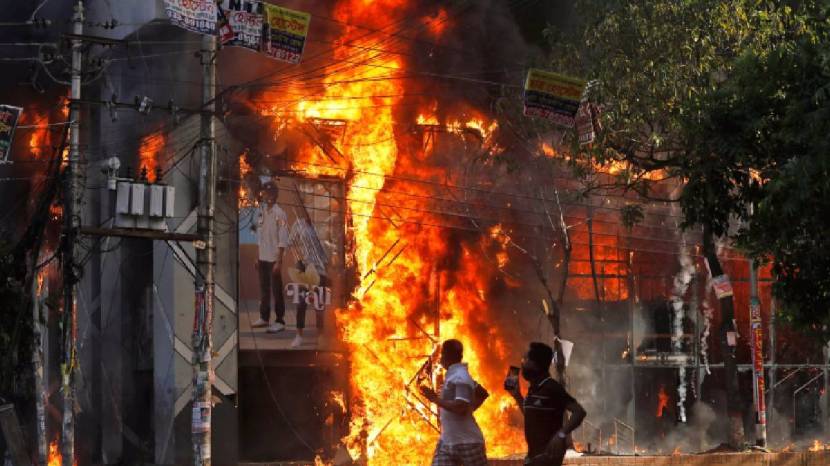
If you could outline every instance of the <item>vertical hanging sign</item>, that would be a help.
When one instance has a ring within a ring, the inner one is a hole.
[[[217,33],[217,21],[218,15],[217,4],[215,0],[164,0],[165,7],[165,11],[172,24],[190,31],[203,34],[214,35]]]
[[[311,15],[307,13],[297,11],[274,5],[265,4],[264,49],[264,53],[273,58],[295,64],[299,63],[301,58],[309,28]]]
[[[230,35],[226,35],[220,34],[223,45],[237,46],[259,51],[262,47],[263,17],[263,6],[262,1],[223,0],[219,13],[224,15],[231,33]]]
[[[17,107],[5,105],[0,105],[0,163],[4,163],[8,162],[8,158],[11,151],[11,146],[15,130],[22,111],[22,107]]]
[[[765,386],[763,351],[763,332],[760,305],[754,298],[750,306],[750,314],[752,353],[753,371],[755,380],[753,386],[755,393],[757,419],[755,424],[762,425],[766,425]]]
[[[525,83],[524,96],[524,114],[528,116],[545,118],[559,125],[569,128],[574,128],[577,114],[586,84],[583,80],[537,69],[530,69]]]

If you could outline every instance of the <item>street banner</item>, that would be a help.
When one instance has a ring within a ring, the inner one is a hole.
[[[15,130],[22,111],[22,107],[17,107],[5,105],[0,105],[0,163],[7,163],[11,150],[11,146]]]
[[[727,275],[721,275],[712,278],[711,281],[712,287],[716,295],[717,299],[722,299],[733,295],[733,291],[732,286]]]
[[[262,1],[224,0],[219,10],[221,16],[225,16],[230,34],[226,35],[222,34],[220,29],[220,39],[224,45],[244,47],[259,52],[262,48],[263,14],[263,6]]]
[[[273,58],[295,64],[299,63],[301,58],[309,28],[311,15],[309,14],[274,5],[264,4],[265,11],[264,46],[264,53]]]
[[[525,83],[524,98],[524,114],[528,116],[545,118],[559,125],[569,128],[574,128],[575,120],[586,83],[582,80],[554,73],[536,69],[530,69]]]
[[[756,424],[761,425],[766,425],[765,385],[763,351],[763,342],[764,338],[763,331],[760,304],[754,297],[750,306],[750,318],[752,337],[752,357],[754,380],[753,387],[755,391],[756,413]]]
[[[217,24],[218,14],[217,5],[215,0],[164,0],[165,8],[166,13],[172,24],[187,30],[198,33],[210,35],[217,35]]]
[[[596,127],[595,123],[596,117],[596,109],[594,105],[588,102],[584,102],[579,108],[575,120],[576,127],[580,146],[590,145],[595,141],[596,135]]]

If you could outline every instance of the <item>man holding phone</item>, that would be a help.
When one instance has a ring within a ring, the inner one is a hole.
[[[459,340],[449,339],[442,344],[441,350],[440,363],[446,370],[446,377],[440,394],[425,386],[419,388],[425,398],[439,407],[440,411],[441,429],[439,442],[434,454],[431,466],[488,466],[483,435],[472,413],[481,405],[488,395],[486,391],[471,378],[466,364],[462,363],[463,345]]]
[[[562,385],[550,377],[550,367],[553,355],[553,348],[543,343],[531,342],[522,362],[521,375],[530,384],[525,398],[521,395],[517,378],[513,377],[515,370],[512,366],[505,383],[505,388],[516,400],[524,416],[524,424],[525,436],[528,447],[528,454],[525,464],[535,466],[561,466],[567,447],[567,436],[580,425],[586,416],[586,412],[578,402],[568,394]],[[571,414],[568,420],[564,420],[565,410]]]

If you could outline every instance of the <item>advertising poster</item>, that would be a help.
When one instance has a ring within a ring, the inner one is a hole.
[[[9,105],[0,105],[0,163],[4,162],[8,162],[11,151],[12,143],[12,139],[14,139],[14,131],[17,126],[17,121],[20,120],[20,114],[23,113],[23,109],[19,107],[13,107]]]
[[[311,18],[310,14],[289,9],[275,5],[265,4],[264,53],[273,58],[295,64],[299,63],[301,58],[309,28]]]
[[[575,119],[586,83],[582,80],[565,76],[559,74],[536,69],[530,69],[525,83],[524,96],[524,114],[527,116],[544,118],[564,127],[573,128],[575,124]]]
[[[728,276],[726,275],[720,275],[711,279],[711,284],[716,296],[719,300],[733,295],[733,289]]]
[[[222,43],[226,45],[242,47],[257,51],[262,50],[263,12],[263,6],[262,1],[223,0],[222,5],[220,10],[223,14],[228,24],[229,34],[220,36]]]
[[[344,213],[341,202],[343,195],[342,182],[288,177],[265,178],[254,198],[253,205],[240,209],[240,239],[239,256],[240,350],[336,350],[337,344],[334,312],[345,303],[344,264]]]
[[[218,12],[215,0],[164,0],[165,11],[172,24],[187,30],[198,33],[212,35],[217,33],[217,24]]]
[[[7,162],[10,154],[12,141],[16,127],[23,108],[5,105],[0,105],[0,162]]]

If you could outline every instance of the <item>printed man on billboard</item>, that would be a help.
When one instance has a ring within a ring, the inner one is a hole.
[[[277,203],[279,189],[275,182],[268,182],[263,185],[259,198],[259,206],[252,229],[257,233],[258,253],[258,261],[256,265],[260,283],[260,318],[251,325],[255,328],[267,327],[267,333],[276,333],[285,330],[285,303],[283,295],[283,284],[281,270],[285,250],[289,245],[289,233],[287,225],[287,216],[285,212]],[[271,298],[273,294],[275,322],[269,325],[271,312]]]

